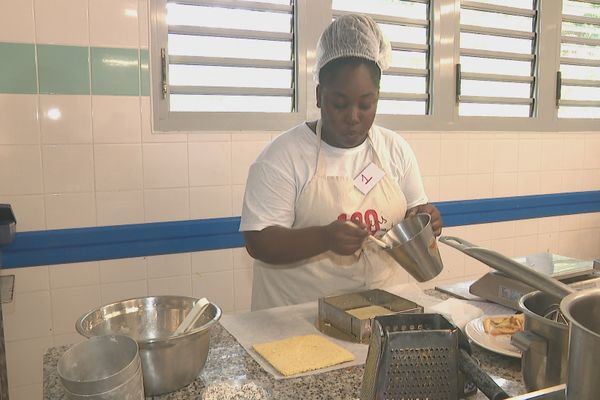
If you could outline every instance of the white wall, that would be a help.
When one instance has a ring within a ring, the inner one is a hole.
[[[97,96],[0,94],[0,202],[12,204],[21,231],[235,216],[239,216],[248,166],[275,132],[233,132],[154,135],[150,132],[150,98],[142,96]],[[3,270],[1,274],[16,274],[14,301],[3,305],[11,400],[41,398],[42,356],[48,347],[71,343],[81,339],[74,331],[74,321],[87,310],[115,300],[154,294],[178,294],[209,297],[227,312],[248,310],[251,287],[251,261],[242,248],[120,260]],[[416,152],[431,201],[440,201],[591,190],[600,189],[600,135],[596,132],[565,134],[489,132],[465,133],[428,132],[404,134]],[[587,214],[451,228],[444,231],[512,256],[548,251],[584,259],[600,258],[600,214]],[[73,31],[70,13],[57,13],[57,9],[88,4],[105,8],[132,7],[143,17],[147,9],[145,0],[59,0],[54,8],[44,7],[46,0],[4,0],[0,2],[0,21],[11,29],[0,29],[0,41],[34,43],[50,19],[52,33],[69,42],[81,40]],[[435,282],[460,280],[481,275],[488,268],[454,250],[441,246],[445,269]],[[89,33],[91,38],[109,37],[113,46],[118,46],[119,21],[106,20],[103,29]],[[133,18],[124,29],[139,31],[139,48],[148,48],[144,18]],[[48,120],[47,109],[60,107],[63,117],[60,121]]]

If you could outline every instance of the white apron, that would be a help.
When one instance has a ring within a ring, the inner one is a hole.
[[[313,257],[293,263],[281,265],[274,265],[255,260],[253,273],[252,310],[295,304],[316,300],[320,297],[394,285],[408,282],[408,274],[386,253],[375,245],[369,245],[367,241],[361,250],[352,255],[342,256],[329,251]],[[373,151],[375,164],[385,172],[385,176],[365,195],[354,186],[353,178],[340,176],[326,176],[326,159],[320,156],[321,144],[321,120],[317,124],[317,166],[315,174],[297,201],[295,209],[295,219],[292,229],[326,225],[337,219],[359,219],[366,223],[371,231],[380,236],[404,218],[406,211],[406,199],[398,183],[394,181],[390,173],[388,154],[380,138],[373,134],[373,130],[369,130],[368,139]]]

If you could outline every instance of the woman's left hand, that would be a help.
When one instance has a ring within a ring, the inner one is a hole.
[[[407,211],[405,217],[407,217],[421,213],[428,213],[431,217],[431,225],[435,236],[439,236],[441,234],[443,223],[439,210],[433,205],[429,203],[419,205],[408,210]]]

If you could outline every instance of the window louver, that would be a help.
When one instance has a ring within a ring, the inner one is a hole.
[[[332,0],[332,12],[334,18],[349,12],[358,12],[371,16],[378,24],[391,43],[392,51],[392,60],[390,69],[384,72],[381,80],[380,97],[378,105],[378,114],[404,115],[426,115],[430,113],[430,84],[431,80],[430,55],[431,48],[430,39],[430,7],[429,0],[401,0],[392,2],[383,0],[362,1],[358,0]]]
[[[460,12],[460,62],[457,66],[457,100],[459,104],[459,116],[470,116],[533,117],[535,104],[536,82],[537,18],[536,4],[535,0],[511,0],[507,1],[491,0],[468,1],[462,0]]]
[[[167,7],[168,48],[166,52],[164,85],[171,112],[273,112],[288,113],[294,111],[296,104],[294,85],[294,25],[293,4],[289,1],[260,2],[233,0],[168,0]]]
[[[563,0],[561,34],[560,67],[557,78],[557,102],[559,118],[600,118],[600,0],[591,0],[581,1]]]

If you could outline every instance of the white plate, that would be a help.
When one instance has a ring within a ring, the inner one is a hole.
[[[514,346],[510,342],[511,335],[500,335],[494,336],[486,333],[483,324],[483,320],[489,316],[482,316],[467,323],[465,327],[465,332],[468,337],[479,346],[496,353],[517,358],[521,358],[521,352]],[[511,315],[497,315],[502,317]]]

